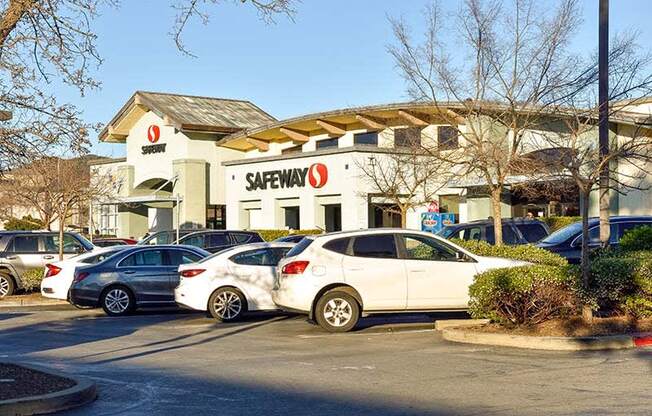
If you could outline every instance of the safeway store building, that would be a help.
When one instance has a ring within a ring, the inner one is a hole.
[[[457,128],[446,124],[437,113],[442,110],[426,104],[403,103],[335,110],[278,121],[248,101],[144,92],[136,92],[100,134],[100,140],[126,146],[126,157],[92,167],[99,174],[110,174],[118,178],[121,185],[114,195],[94,204],[95,228],[105,234],[139,237],[147,232],[176,228],[281,229],[322,229],[329,231],[400,225],[400,218],[386,209],[390,203],[362,173],[362,165],[375,163],[393,152],[409,137],[427,137],[441,147],[458,147]],[[441,211],[453,213],[459,222],[489,217],[491,213],[489,198],[482,184],[469,182],[440,188],[435,202]],[[575,215],[578,210],[578,197],[571,192],[552,199],[529,197],[507,187],[502,203],[503,217],[524,217],[528,211],[540,215]],[[652,196],[646,192],[626,196],[615,195],[614,214],[650,214]],[[429,208],[424,206],[407,213],[407,227],[420,228],[420,214]],[[650,116],[652,105],[644,103],[632,108],[632,113],[642,119]]]

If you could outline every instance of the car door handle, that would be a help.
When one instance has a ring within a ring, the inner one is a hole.
[[[123,272],[125,274],[133,274],[136,272],[132,270],[128,270]]]
[[[364,269],[360,267],[361,268],[356,268],[358,267],[354,268],[351,267],[346,269],[348,271],[361,271]]]
[[[17,256],[8,256],[7,259],[10,260],[15,260],[19,257]]]
[[[43,258],[44,259],[48,260],[53,259],[54,259],[54,256],[52,255],[44,255]]]
[[[409,272],[416,273],[423,273],[427,271],[423,269],[413,269],[408,271],[411,271]]]

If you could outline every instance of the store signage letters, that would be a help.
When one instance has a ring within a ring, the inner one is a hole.
[[[307,168],[295,168],[266,171],[253,173],[251,172],[246,174],[246,180],[248,184],[245,189],[248,191],[285,188],[300,187],[305,187],[307,177],[311,186],[315,188],[322,188],[326,183],[328,175],[326,166],[320,163],[316,163]]]

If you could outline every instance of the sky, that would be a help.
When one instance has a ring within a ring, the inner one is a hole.
[[[55,93],[63,100],[76,104],[83,110],[85,119],[91,122],[107,123],[136,90],[144,90],[250,100],[279,119],[320,111],[356,106],[406,101],[405,85],[387,51],[387,45],[393,41],[387,16],[403,17],[414,29],[416,35],[423,26],[422,11],[428,0],[305,0],[298,4],[294,23],[281,16],[272,26],[262,22],[252,8],[237,1],[222,1],[211,9],[210,23],[205,26],[196,20],[185,33],[184,42],[197,58],[188,57],[178,51],[169,33],[173,25],[175,12],[170,6],[171,0],[123,0],[118,8],[104,9],[94,25],[98,36],[97,46],[104,62],[95,72],[103,87],[80,98],[78,92],[59,87]],[[621,0],[611,2],[610,31],[637,30],[641,45],[652,48],[652,0]],[[597,48],[598,0],[581,0],[584,22],[572,46],[576,51],[589,53]],[[125,145],[99,143],[94,132],[92,153],[110,156],[124,156]],[[442,0],[443,8],[453,11],[460,6],[458,0]],[[542,7],[554,3],[542,0]]]

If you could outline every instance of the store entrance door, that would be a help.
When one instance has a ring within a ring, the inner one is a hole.
[[[341,231],[342,227],[341,214],[341,204],[330,204],[328,205],[324,205],[324,210],[325,228],[326,232]]]

